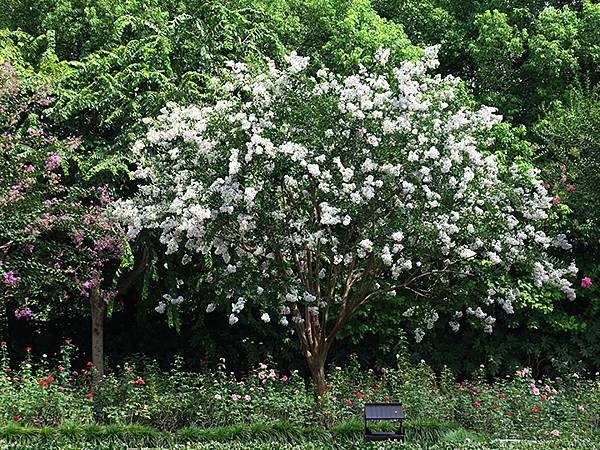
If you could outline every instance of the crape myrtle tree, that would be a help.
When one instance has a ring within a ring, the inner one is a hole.
[[[308,59],[291,53],[283,70],[268,61],[265,70],[256,71],[241,63],[230,63],[223,77],[213,83],[220,100],[201,106],[167,105],[157,119],[149,119],[149,132],[133,146],[139,166],[135,173],[141,184],[134,198],[119,201],[113,214],[127,224],[131,237],[145,230],[158,232],[168,254],[179,254],[183,265],[213,261],[208,281],[214,286],[215,301],[207,306],[207,312],[222,308],[233,326],[243,314],[254,314],[265,322],[276,322],[297,336],[320,395],[325,391],[325,361],[338,333],[360,307],[378,298],[397,303],[398,309],[415,321],[414,336],[419,342],[444,312],[454,332],[465,322],[474,322],[491,333],[497,311],[513,312],[513,302],[519,302],[519,292],[500,275],[512,270],[529,275],[536,285],[550,284],[572,299],[576,295],[568,278],[577,270],[574,265],[561,269],[549,254],[554,246],[568,246],[563,237],[551,238],[538,228],[553,204],[534,168],[490,153],[491,130],[501,119],[491,107],[472,108],[458,78],[429,74],[437,66],[436,47],[426,49],[421,60],[388,67],[389,50],[379,49],[373,70],[362,68],[353,75],[338,75],[324,68],[310,74]],[[483,287],[481,296],[452,297],[452,286],[474,277]],[[155,310],[163,312],[184,300],[169,292]],[[450,294],[434,300],[427,293],[439,290]]]
[[[53,134],[44,121],[44,110],[54,102],[51,89],[44,85],[40,86],[40,79],[30,73],[24,77],[9,61],[0,62],[0,301],[17,320],[46,319],[63,314],[75,316],[86,310],[92,313],[92,359],[98,374],[103,372],[103,323],[107,305],[116,295],[119,287],[111,281],[125,254],[127,243],[123,228],[105,215],[106,207],[112,202],[107,187],[86,186],[75,177],[74,157],[80,149],[81,140],[76,137],[62,139]]]

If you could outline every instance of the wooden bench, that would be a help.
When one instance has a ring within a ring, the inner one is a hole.
[[[402,404],[398,403],[366,403],[364,409],[365,433],[365,440],[370,441],[397,440],[404,442],[405,436],[403,424],[405,417]],[[378,431],[374,432],[369,429],[368,425],[368,421],[393,421],[399,423],[399,428],[395,431]]]

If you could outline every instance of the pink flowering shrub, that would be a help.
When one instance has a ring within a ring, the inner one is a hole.
[[[50,132],[42,120],[44,109],[53,102],[49,87],[31,86],[21,80],[15,68],[9,62],[0,64],[0,153],[2,160],[0,167],[0,302],[8,302],[17,320],[35,319],[47,314],[49,303],[53,305],[52,312],[60,311],[59,305],[69,305],[63,310],[72,313],[77,312],[78,300],[88,298],[92,289],[98,288],[103,299],[108,301],[114,294],[106,268],[119,266],[126,243],[121,228],[106,218],[104,211],[111,200],[106,189],[90,187],[77,177],[76,157],[80,143],[78,138],[61,139]]]

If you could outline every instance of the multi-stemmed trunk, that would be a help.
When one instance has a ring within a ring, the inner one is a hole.
[[[325,367],[328,351],[328,349],[323,349],[323,350],[314,354],[310,352],[306,354],[307,361],[310,372],[313,380],[315,384],[318,396],[322,398],[322,397],[326,390]]]

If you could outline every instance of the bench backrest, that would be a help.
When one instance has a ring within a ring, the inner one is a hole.
[[[365,404],[365,408],[364,412],[366,420],[396,420],[405,418],[403,409],[402,404],[398,403],[369,403]]]

